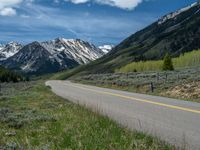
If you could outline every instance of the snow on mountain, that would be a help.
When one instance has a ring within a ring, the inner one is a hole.
[[[102,45],[104,46],[99,46],[99,50],[100,49],[106,54],[111,51],[114,47],[114,45]]]
[[[159,18],[158,25],[164,24],[163,23],[170,19],[175,19],[176,17],[177,16],[182,13],[185,12],[195,6],[199,5],[199,2],[196,2],[192,4],[191,5],[184,8],[178,10],[174,12],[168,14],[164,16],[160,19]]]
[[[60,54],[60,53],[64,53],[67,57],[68,58],[74,60],[80,64],[85,64],[93,60],[95,60],[103,56],[104,54],[103,52],[92,44],[81,40],[79,39],[71,39],[57,38],[57,39],[50,41],[42,42],[41,45],[47,49],[52,55],[58,59]]]
[[[0,52],[5,46],[1,44],[0,44]]]
[[[4,45],[0,45],[0,58],[1,62],[3,60],[5,60],[11,57],[17,53],[22,47],[22,45],[16,42],[9,42],[8,44]]]
[[[7,52],[6,56],[4,60],[0,62],[2,63],[1,64],[9,68],[13,69],[27,73],[36,74],[42,74],[55,72],[60,71],[64,69],[68,69],[73,68],[79,65],[88,63],[101,57],[105,54],[103,51],[92,44],[85,41],[83,41],[79,39],[71,39],[57,38],[57,39],[49,41],[43,42],[33,42],[23,47],[17,44],[12,43],[8,44],[12,47],[7,51],[4,47],[2,51],[1,49],[1,53]],[[9,46],[4,46],[7,47]]]

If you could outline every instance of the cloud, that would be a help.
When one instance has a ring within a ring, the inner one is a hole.
[[[3,16],[11,16],[16,15],[16,10],[12,7],[19,4],[23,1],[21,0],[0,0],[0,15]]]
[[[7,7],[9,8],[4,8],[0,10],[0,15],[3,16],[12,16],[16,15],[16,10],[12,8],[11,8]]]
[[[85,3],[91,0],[64,0],[67,1],[71,1],[71,2],[76,4]]]
[[[22,0],[0,0],[0,9],[2,9],[6,7],[10,7],[18,4],[22,2]]]
[[[66,0],[64,1],[69,1],[75,4],[79,4],[89,2],[94,2],[100,4],[108,5],[121,8],[122,9],[132,10],[140,4],[143,0]]]
[[[136,13],[131,13],[131,19],[125,15],[129,12],[122,13],[121,17],[118,17],[118,13],[109,13],[109,15],[105,15],[100,12],[89,12],[74,10],[61,9],[59,8],[40,5],[33,3],[35,4],[29,5],[24,5],[24,7],[21,7],[19,11],[20,12],[18,16],[12,18],[8,17],[1,19],[0,29],[0,39],[3,39],[5,41],[17,41],[30,42],[36,40],[43,41],[48,39],[52,39],[56,37],[77,38],[89,41],[98,45],[101,45],[108,42],[114,44],[119,43],[120,41],[136,31],[137,31],[143,27],[147,24],[156,19],[149,17],[153,16],[149,13],[145,15],[143,13],[139,15]],[[112,10],[106,8],[108,12],[112,12]],[[24,15],[28,15],[30,18]],[[140,17],[144,15],[146,17]]]

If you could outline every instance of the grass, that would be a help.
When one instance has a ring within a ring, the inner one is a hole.
[[[127,73],[128,72],[135,72],[154,71],[161,71],[162,69],[163,61],[161,60],[157,60],[159,61],[148,61],[134,62],[127,65],[116,70],[115,72]],[[185,68],[191,67],[198,66],[200,65],[200,50],[196,51],[194,51],[186,53],[185,54],[173,59],[174,68],[176,69]]]
[[[128,149],[143,150],[169,150],[174,148],[160,141],[156,138],[154,138],[145,134],[134,131],[133,132],[125,128],[121,127],[106,117],[99,116],[97,112],[92,112],[86,109],[61,98],[52,93],[49,87],[45,87],[44,82],[36,81],[35,82],[10,84],[2,84],[0,100],[0,149],[67,149],[85,149],[89,150],[98,149],[109,149],[130,150]]]

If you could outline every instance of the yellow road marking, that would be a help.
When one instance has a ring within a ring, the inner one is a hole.
[[[81,89],[94,92],[102,94],[110,95],[112,96],[119,97],[132,100],[140,102],[152,104],[165,107],[173,109],[174,109],[190,112],[200,114],[200,110],[196,110],[188,108],[177,106],[167,104],[158,102],[156,102],[144,99],[137,98],[123,95],[119,94],[117,94],[109,92],[98,91],[96,90],[80,86],[72,85],[71,86]],[[68,85],[67,83],[66,85]]]

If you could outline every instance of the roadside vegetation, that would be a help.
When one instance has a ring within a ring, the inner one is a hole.
[[[121,73],[99,74],[93,74],[81,76],[73,77],[71,79],[72,81],[87,84],[103,87],[116,89],[140,93],[155,95],[170,97],[174,98],[187,100],[191,101],[200,102],[200,67],[192,67],[194,68],[184,69],[180,69],[172,71],[157,71],[141,72]]]
[[[143,150],[149,149],[156,150],[170,150],[175,148],[162,142],[157,139],[135,131],[133,132],[121,127],[106,117],[99,116],[97,112],[92,112],[86,109],[61,98],[52,93],[49,87],[46,87],[42,81],[31,81],[33,82],[10,83],[1,83],[0,104],[0,149],[75,149],[73,150],[80,149],[119,149],[130,150],[128,149]]]
[[[157,61],[146,61],[134,62],[127,65],[116,70],[115,72],[127,73],[130,72],[139,72],[152,71],[156,71],[167,70],[164,68],[163,67],[163,60],[159,60]],[[200,50],[196,51],[189,52],[179,56],[180,57],[174,58],[172,59],[173,67],[173,69],[167,69],[169,70],[184,68],[194,67],[196,66],[200,66]]]

